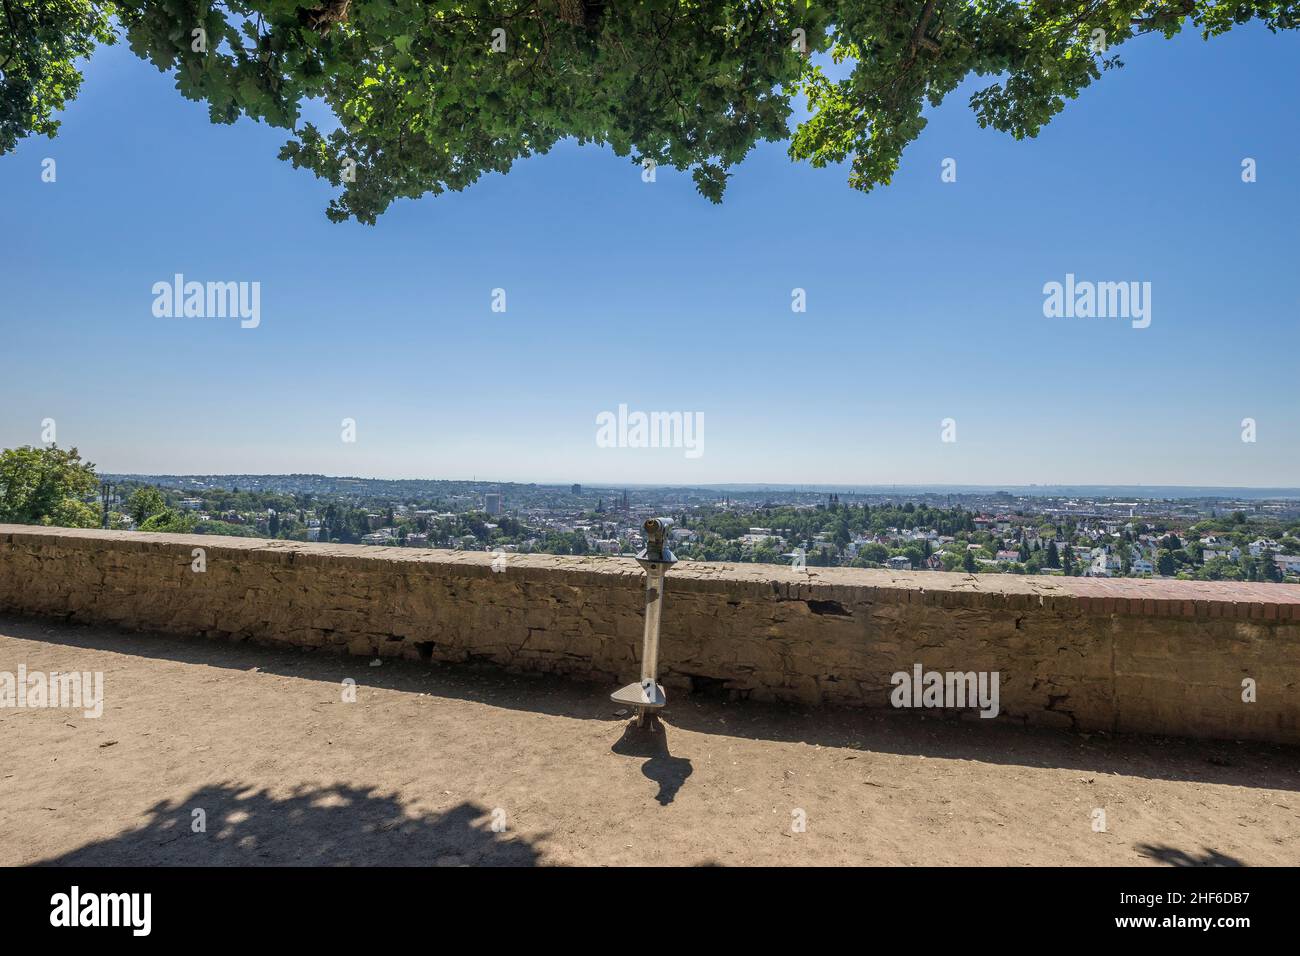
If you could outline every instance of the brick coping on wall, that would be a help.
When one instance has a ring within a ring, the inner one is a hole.
[[[811,567],[804,573],[784,566],[681,561],[669,573],[669,588],[690,592],[720,581],[759,596],[776,595],[803,600],[865,601],[950,607],[974,606],[1028,609],[1037,607],[1091,614],[1300,623],[1300,585],[1239,582],[1208,582],[1167,579],[1101,578]],[[213,535],[174,534],[0,524],[0,542],[9,547],[22,541],[34,543],[113,542],[114,549],[133,548],[145,551],[203,548],[209,553],[236,552],[253,561],[311,567],[315,563],[354,563],[359,567],[404,564],[431,566],[442,572],[478,576],[491,574],[492,552],[318,543]],[[590,576],[640,577],[643,571],[631,558],[507,553],[508,568],[524,578],[560,575],[575,585]]]

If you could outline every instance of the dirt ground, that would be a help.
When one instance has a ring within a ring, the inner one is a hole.
[[[217,864],[594,865],[662,864],[1295,865],[1300,862],[1300,752],[1283,748],[1033,731],[1001,722],[922,719],[920,715],[781,708],[672,695],[660,731],[637,731],[608,700],[609,687],[393,661],[374,668],[362,660],[0,617],[0,671],[103,671],[106,703],[101,719],[62,709],[0,709],[0,864],[173,865]],[[356,680],[356,702],[344,702],[343,679]]]

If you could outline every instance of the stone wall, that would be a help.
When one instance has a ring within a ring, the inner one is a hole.
[[[892,674],[920,663],[928,671],[998,671],[1002,718],[1085,729],[1300,743],[1300,586],[816,569],[681,562],[668,575],[660,677],[667,688],[726,690],[743,699],[889,707]],[[448,662],[484,662],[514,670],[554,672],[602,682],[612,689],[636,678],[642,627],[642,571],[631,559],[510,555],[494,569],[487,553],[315,544],[222,537],[77,530],[0,525],[0,610],[189,636],[269,642],[357,654]],[[1257,701],[1241,700],[1247,677],[1257,684]],[[204,550],[206,571],[194,571],[195,548]]]

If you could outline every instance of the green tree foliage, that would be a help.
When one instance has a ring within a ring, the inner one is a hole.
[[[93,464],[82,461],[76,448],[64,450],[53,446],[46,448],[25,446],[0,451],[0,522],[90,528],[100,525],[99,511],[85,499],[92,499],[98,486]]]
[[[1271,552],[1265,551],[1262,555],[1259,568],[1259,575],[1262,580],[1274,582],[1280,582],[1282,579],[1282,574]]]
[[[882,564],[889,558],[889,549],[883,545],[878,543],[873,542],[863,545],[859,550],[859,556],[865,563]]]
[[[578,532],[549,532],[543,537],[540,549],[544,553],[564,555],[582,555],[588,553],[586,538]]]
[[[195,529],[195,520],[192,516],[165,507],[160,511],[155,513],[139,524],[137,530],[147,532],[174,533],[189,533]]]
[[[97,46],[115,40],[110,27],[111,4],[96,3],[91,0],[0,0],[0,155],[11,151],[19,140],[34,133],[53,137],[60,126],[55,114],[77,95],[82,79],[78,60],[89,57]]]
[[[865,191],[890,182],[904,149],[925,127],[924,109],[938,105],[969,75],[997,78],[969,99],[980,125],[1029,138],[1106,70],[1121,65],[1115,50],[1144,33],[1173,36],[1189,26],[1208,38],[1257,18],[1273,30],[1296,28],[1299,0],[716,0],[227,0],[217,5],[203,0],[0,0],[6,15],[0,46],[5,61],[0,152],[31,132],[53,133],[51,114],[75,94],[80,77],[74,60],[109,39],[107,15],[115,14],[133,51],[173,75],[182,95],[207,102],[213,122],[230,123],[245,115],[293,131],[280,156],[341,188],[326,212],[331,219],[372,222],[397,198],[464,189],[486,173],[508,171],[516,159],[547,151],[563,138],[609,145],[619,156],[690,171],[701,194],[720,202],[730,171],[758,141],[790,138],[790,155],[818,166],[847,161],[851,186]],[[301,103],[310,98],[326,103],[339,124],[328,130],[300,120]],[[811,117],[791,131],[793,97],[806,95]],[[851,66],[842,78],[831,78],[813,52]]]
[[[157,488],[150,486],[144,486],[135,490],[127,501],[127,511],[138,526],[143,526],[150,517],[166,510],[167,506],[163,495]]]
[[[1157,573],[1163,576],[1171,576],[1175,574],[1177,566],[1173,554],[1167,550],[1163,550],[1159,552],[1156,564]]]
[[[1217,557],[1207,561],[1197,574],[1198,578],[1205,580],[1242,580],[1246,576],[1241,566],[1226,557]]]

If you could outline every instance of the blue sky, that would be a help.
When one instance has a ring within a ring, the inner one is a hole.
[[[654,184],[606,149],[565,144],[458,194],[396,203],[374,228],[326,220],[329,186],[275,158],[285,133],[247,120],[219,127],[123,45],[97,52],[57,139],[28,139],[0,162],[5,254],[0,260],[5,358],[0,385],[0,446],[40,443],[42,419],[104,471],[160,473],[316,472],[369,476],[608,482],[1300,485],[1300,297],[1295,270],[1300,213],[1300,38],[1249,26],[1214,40],[1144,38],[1124,47],[1125,68],[1107,74],[1030,142],[979,128],[966,102],[974,80],[935,111],[892,185],[863,196],[847,187],[845,170],[791,163],[782,144],[763,144],[734,174],[721,207],[700,198],[687,174],[661,169]],[[155,318],[151,286],[180,272],[190,279],[261,282],[261,326],[242,330],[237,321]],[[1069,273],[1088,280],[1152,282],[1152,325],[1134,330],[1127,320],[1044,318],[1042,286]],[[623,403],[633,410],[703,413],[704,451],[597,447],[596,416]],[[957,183],[940,182],[943,158],[957,159]],[[1241,182],[1242,158],[1258,161],[1258,182]],[[807,289],[807,312],[790,311],[792,288]],[[340,441],[341,419],[356,419],[357,442]],[[506,289],[507,313],[490,311],[492,289]],[[1257,420],[1257,442],[1241,442],[1242,418]],[[57,160],[57,182],[41,182],[43,158]],[[942,419],[956,420],[956,443],[940,442]]]

